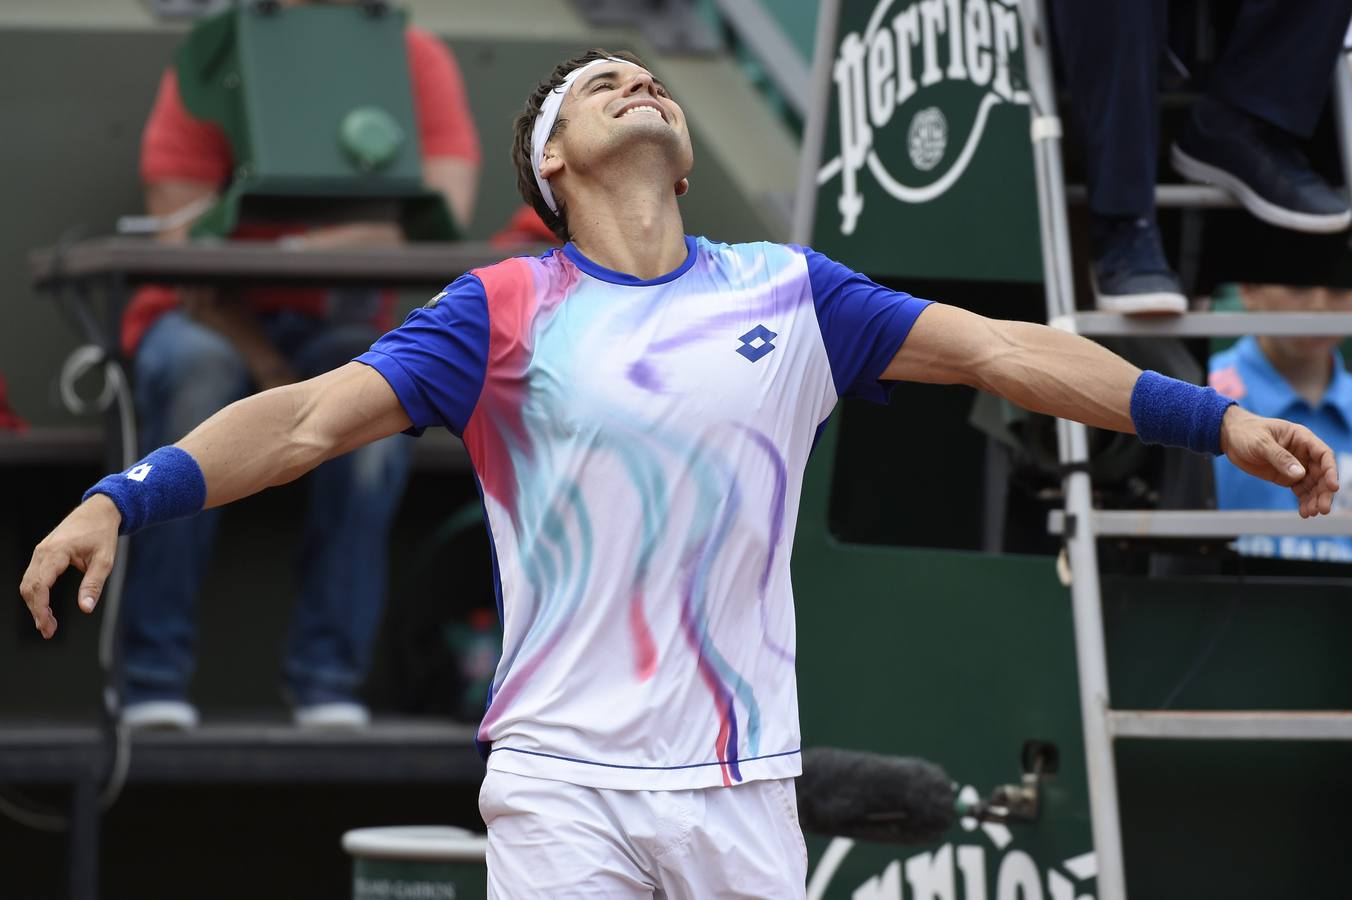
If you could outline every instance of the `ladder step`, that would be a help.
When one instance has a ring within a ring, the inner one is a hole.
[[[1238,206],[1237,200],[1228,192],[1212,185],[1194,184],[1158,184],[1155,190],[1155,202],[1157,207],[1190,208],[1232,208]],[[1069,204],[1082,205],[1087,204],[1088,194],[1086,186],[1078,183],[1066,186],[1066,197]]]
[[[1337,514],[1303,519],[1294,511],[1131,510],[1094,510],[1086,524],[1093,535],[1111,537],[1165,538],[1224,538],[1245,535],[1291,535],[1309,537],[1352,536],[1352,514]],[[1063,510],[1054,510],[1049,515],[1049,532],[1057,535],[1065,533],[1066,515]]]
[[[1079,312],[1072,316],[1058,316],[1049,323],[1065,331],[1090,336],[1240,337],[1252,334],[1280,336],[1352,335],[1352,312],[1199,312],[1176,315],[1132,316],[1107,312]]]
[[[1340,711],[1244,711],[1240,712],[1150,711],[1110,710],[1107,714],[1108,727],[1113,737],[1195,740],[1352,740],[1352,712]]]

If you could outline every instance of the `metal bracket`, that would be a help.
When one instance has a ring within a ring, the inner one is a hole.
[[[1033,143],[1049,140],[1059,140],[1062,136],[1062,126],[1060,118],[1054,115],[1044,115],[1034,116],[1031,121],[1030,132],[1030,138]]]
[[[1020,783],[1000,785],[993,789],[989,797],[975,804],[966,814],[984,822],[1029,824],[1038,821],[1041,811],[1040,794],[1043,777],[1057,772],[1059,754],[1053,744],[1036,741],[1030,741],[1025,744],[1023,752],[1023,773]]]

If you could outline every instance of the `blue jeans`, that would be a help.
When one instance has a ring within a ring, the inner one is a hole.
[[[406,483],[411,461],[412,441],[399,434],[325,463],[308,475],[309,502],[300,557],[302,593],[293,615],[286,647],[285,676],[292,701],[298,705],[352,698],[366,674],[386,587],[388,530]],[[197,592],[208,562],[221,513],[216,509],[144,530],[133,538],[122,613],[124,702],[184,697],[195,663]],[[215,412],[255,389],[241,357],[225,338],[180,312],[170,312],[156,322],[143,338],[134,361],[134,394],[143,453],[179,439]],[[265,330],[303,379],[346,363],[369,347],[379,333],[368,325],[330,324],[288,312],[264,318]]]
[[[1158,75],[1168,36],[1168,0],[1052,0],[1052,20],[1072,107],[1084,143],[1092,212],[1109,216],[1147,216],[1153,213],[1159,130]],[[1316,0],[1296,5],[1273,0],[1247,0],[1239,4],[1234,26],[1207,86],[1211,96],[1301,137],[1309,137],[1318,122],[1352,11],[1352,0]]]

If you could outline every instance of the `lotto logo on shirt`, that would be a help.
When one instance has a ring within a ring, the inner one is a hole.
[[[775,349],[775,345],[771,342],[779,335],[762,325],[758,325],[739,338],[742,344],[736,351],[752,363],[756,362]]]

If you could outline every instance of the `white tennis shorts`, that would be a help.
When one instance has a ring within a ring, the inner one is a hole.
[[[754,781],[731,787],[656,791],[601,789],[489,770],[480,792],[479,807],[488,831],[487,863],[489,900],[545,900],[629,898],[803,900],[808,856],[798,821],[793,779]]]

